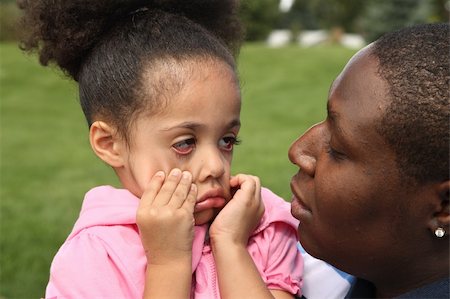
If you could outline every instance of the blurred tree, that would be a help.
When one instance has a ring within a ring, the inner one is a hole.
[[[283,13],[277,26],[278,28],[289,29],[296,28],[298,31],[303,29],[308,30],[319,29],[319,24],[317,18],[312,9],[310,0],[295,0],[288,12]]]
[[[284,16],[282,24],[285,28],[291,27],[293,23],[299,24],[302,29],[330,29],[338,27],[347,32],[356,32],[357,30],[355,23],[364,10],[366,5],[366,1],[344,0],[295,0],[289,12]]]
[[[435,0],[369,0],[367,10],[361,21],[361,25],[363,34],[368,42],[374,41],[384,33],[407,26],[420,23],[425,23],[430,21],[429,19],[432,14],[433,2]]]
[[[365,9],[367,1],[343,0],[310,0],[311,7],[322,28],[328,29],[339,28],[346,32],[355,32],[355,22]]]
[[[240,8],[240,15],[244,24],[246,28],[246,40],[252,41],[265,39],[278,22],[281,15],[279,8],[279,0],[245,0],[241,1]]]
[[[15,0],[0,0],[0,41],[6,41],[17,40],[18,36],[18,32],[17,21],[20,15],[20,11],[16,4]]]
[[[433,0],[432,3],[432,14],[430,17],[430,21],[433,22],[448,22],[450,17],[450,0]]]
[[[282,15],[278,28],[290,29],[294,31],[316,29],[327,29],[331,31],[332,35],[332,39],[339,39],[339,34],[343,32],[361,33],[369,42],[374,40],[386,32],[391,31],[406,26],[419,23],[436,22],[449,22],[449,14],[450,0],[335,0],[295,0],[290,11]]]

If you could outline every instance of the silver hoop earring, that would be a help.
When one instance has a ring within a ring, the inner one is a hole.
[[[434,234],[437,236],[435,237],[442,238],[445,234],[446,233],[444,229],[440,227],[439,227],[435,229]]]

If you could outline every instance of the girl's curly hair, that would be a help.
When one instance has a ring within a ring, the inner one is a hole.
[[[54,62],[76,80],[80,66],[85,58],[96,44],[103,39],[106,34],[127,21],[135,21],[136,15],[143,14],[147,10],[156,9],[177,15],[186,17],[204,27],[216,36],[221,39],[234,55],[238,54],[239,49],[242,38],[242,27],[236,13],[237,7],[236,1],[210,0],[187,1],[179,0],[98,0],[94,1],[84,0],[18,0],[18,5],[24,12],[20,23],[22,30],[21,49],[28,51],[38,51],[41,64],[46,65],[50,62]],[[148,22],[148,30],[154,28],[153,23]]]
[[[100,0],[18,0],[18,5],[24,11],[20,22],[23,35],[20,44],[21,49],[28,52],[37,52],[42,65],[55,64],[67,74],[79,83],[80,101],[89,125],[100,117],[116,124],[118,129],[124,133],[134,113],[146,108],[161,106],[156,102],[161,96],[161,91],[170,90],[173,86],[160,86],[161,80],[144,89],[142,85],[143,72],[157,72],[161,70],[161,61],[169,59],[180,62],[195,58],[223,61],[236,71],[234,58],[238,55],[243,35],[243,30],[237,14],[237,0]]]

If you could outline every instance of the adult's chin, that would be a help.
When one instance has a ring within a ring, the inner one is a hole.
[[[291,205],[291,213],[293,217],[297,219],[301,222],[307,222],[311,221],[312,215],[312,214],[311,210],[304,205],[297,197],[293,196],[292,198]]]

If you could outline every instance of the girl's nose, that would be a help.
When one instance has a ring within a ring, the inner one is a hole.
[[[200,162],[199,164],[201,168],[199,172],[199,180],[204,181],[210,178],[219,178],[225,174],[225,163],[229,163],[222,154],[218,148],[213,148],[215,149],[210,149],[200,153],[201,164]]]
[[[301,171],[310,176],[314,178],[315,172],[317,159],[320,152],[320,144],[322,143],[323,129],[324,123],[320,123],[313,126],[295,141],[294,141],[289,150],[288,155],[291,162],[299,167]]]

